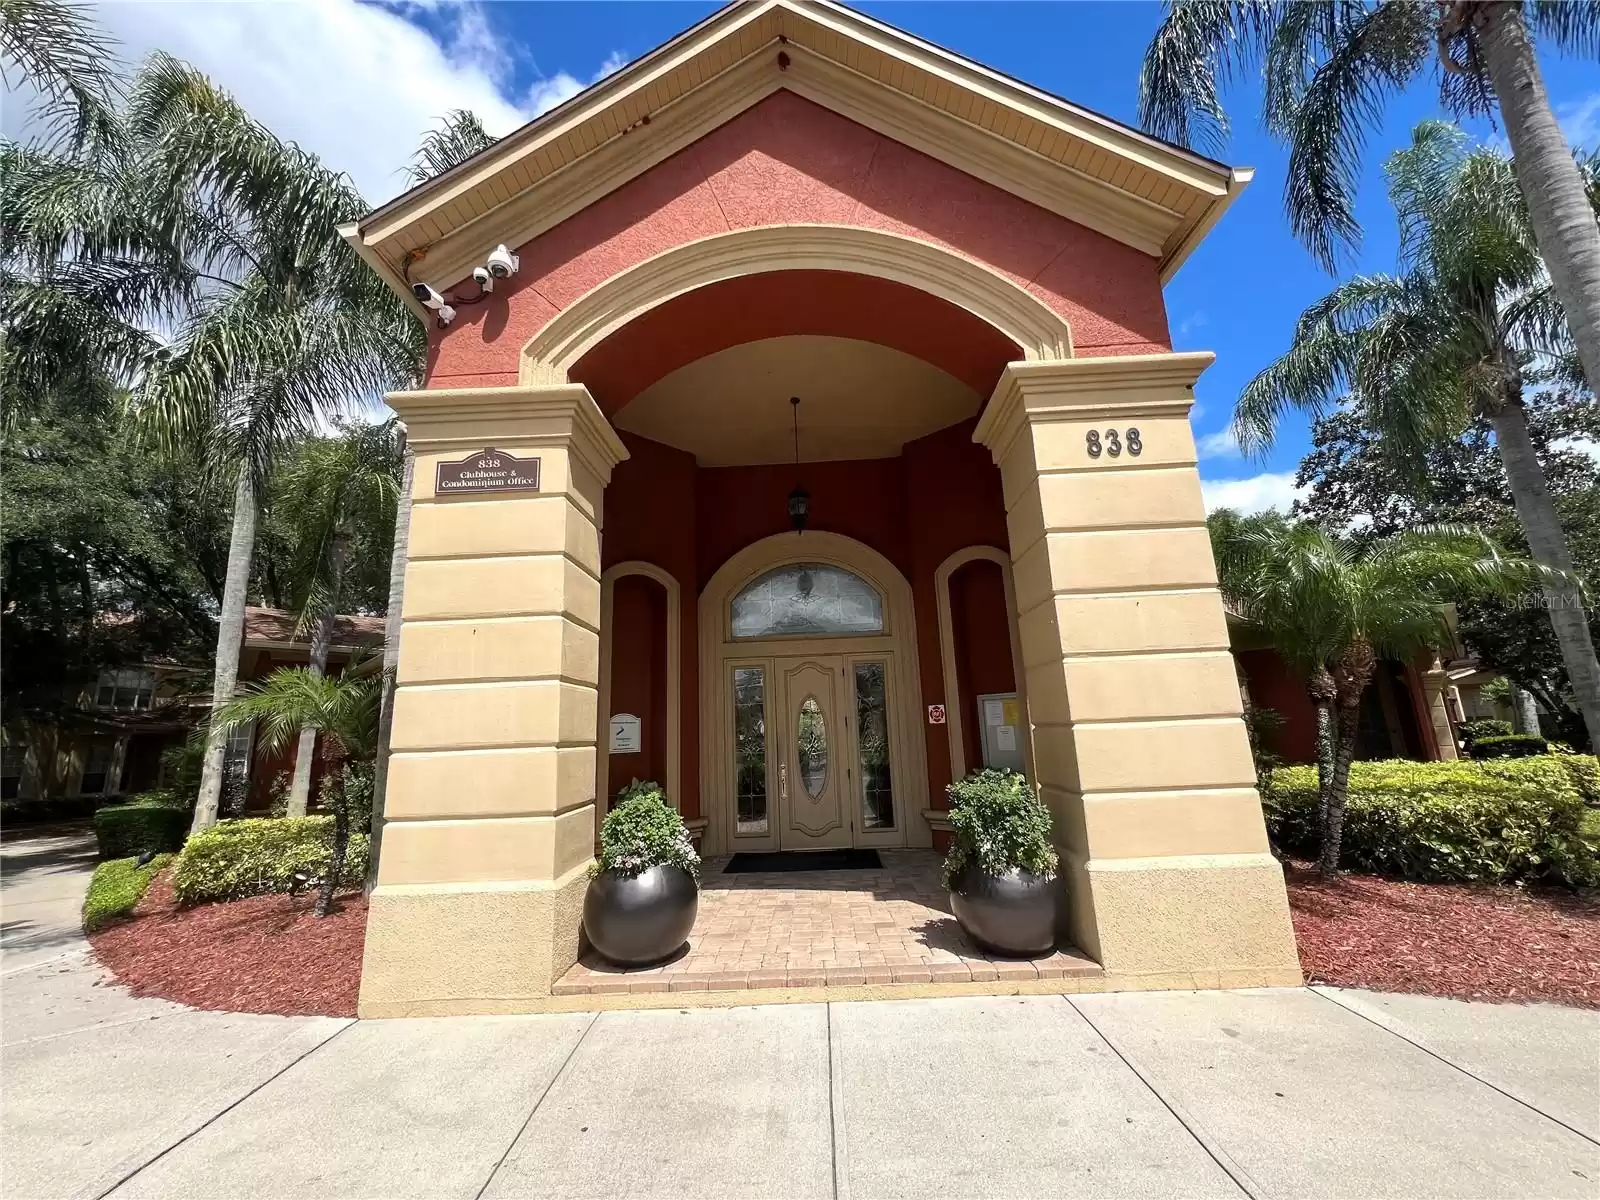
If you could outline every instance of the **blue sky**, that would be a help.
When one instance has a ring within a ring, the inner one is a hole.
[[[122,41],[130,62],[156,46],[188,59],[229,88],[265,123],[351,173],[374,204],[402,190],[399,169],[425,129],[449,108],[471,107],[500,135],[715,10],[713,3],[497,3],[474,0],[271,0],[254,3],[140,3],[121,0],[98,7],[100,20]],[[1334,282],[1290,236],[1280,207],[1285,153],[1259,130],[1256,89],[1241,86],[1229,99],[1235,126],[1227,160],[1257,168],[1256,179],[1166,290],[1176,347],[1214,350],[1219,360],[1199,383],[1196,424],[1209,499],[1250,507],[1289,499],[1289,480],[1308,443],[1306,423],[1292,418],[1264,462],[1243,461],[1223,445],[1234,397],[1253,374],[1284,349],[1296,315]],[[861,7],[885,21],[1120,120],[1135,121],[1141,55],[1163,12],[1158,3],[906,3],[862,3]],[[1415,122],[1439,114],[1436,83],[1428,79],[1391,103],[1385,125],[1371,136],[1359,208],[1366,239],[1346,270],[1385,270],[1393,266],[1396,235],[1382,187],[1382,159],[1405,142]],[[1600,144],[1600,72],[1594,64],[1545,55],[1546,82],[1570,139]],[[0,113],[0,124],[15,129],[15,104]],[[1491,138],[1496,131],[1481,121],[1473,132]]]

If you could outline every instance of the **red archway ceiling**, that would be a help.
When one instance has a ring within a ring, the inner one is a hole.
[[[852,338],[892,347],[938,366],[987,399],[1006,363],[1024,357],[1020,348],[992,326],[956,305],[912,287],[873,276],[826,270],[787,270],[744,276],[696,289],[652,309],[597,344],[572,367],[568,377],[587,386],[606,416],[613,415],[647,387],[671,372],[709,354],[755,340],[798,334]]]

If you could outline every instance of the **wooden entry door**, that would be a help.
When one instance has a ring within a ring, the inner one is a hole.
[[[852,767],[854,756],[845,706],[848,702],[844,660],[836,655],[777,660],[775,664],[778,683],[778,719],[775,734],[778,768],[778,831],[781,850],[796,850],[847,847],[853,844],[852,798],[855,793]]]

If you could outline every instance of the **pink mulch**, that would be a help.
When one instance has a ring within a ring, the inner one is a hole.
[[[1306,981],[1349,987],[1496,1001],[1544,1001],[1600,1008],[1600,896],[1502,886],[1415,884],[1353,874],[1327,884],[1306,864],[1290,864],[1287,870],[1291,911]]]
[[[155,878],[132,917],[89,936],[97,956],[134,995],[158,997],[202,1009],[292,1015],[355,1016],[367,906],[361,894],[337,896],[333,912],[324,919],[311,915],[316,896],[271,895],[183,909],[177,906],[168,871]]]

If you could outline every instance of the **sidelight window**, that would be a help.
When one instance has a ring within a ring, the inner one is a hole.
[[[735,792],[737,816],[736,832],[741,835],[764,835],[769,832],[765,716],[765,671],[760,666],[736,667],[733,672],[734,714]]]

